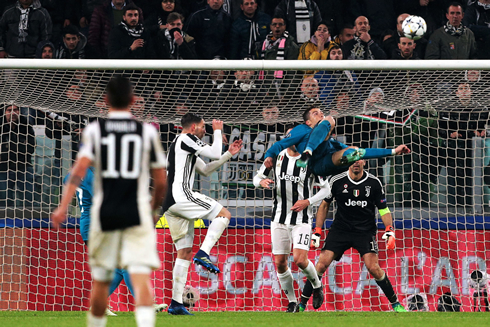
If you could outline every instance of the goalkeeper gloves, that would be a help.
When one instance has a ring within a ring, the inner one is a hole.
[[[387,244],[387,249],[392,250],[396,249],[395,248],[395,235],[394,228],[390,225],[386,227],[385,232],[382,237],[382,239],[386,240]]]
[[[322,230],[320,227],[315,227],[312,233],[310,247],[313,248],[317,248],[320,246],[320,242],[321,238]]]

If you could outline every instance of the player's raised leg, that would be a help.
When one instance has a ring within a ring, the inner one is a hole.
[[[214,265],[209,258],[209,254],[212,248],[220,238],[223,232],[228,226],[231,218],[231,214],[226,208],[222,207],[218,215],[214,218],[209,226],[206,236],[202,244],[200,249],[194,257],[193,261],[197,264],[201,265],[209,271],[214,273],[218,273],[220,272],[219,268]]]
[[[354,147],[349,147],[334,153],[332,156],[333,163],[337,166],[346,166],[351,164],[358,160],[365,159],[371,159],[380,158],[388,156],[401,154],[406,153],[410,153],[410,149],[405,145],[401,145],[394,149],[376,148],[366,148],[366,149]]]
[[[396,312],[406,312],[405,308],[401,305],[397,298],[397,296],[389,279],[385,272],[381,269],[378,263],[378,255],[375,253],[365,253],[362,258],[365,263],[366,267],[370,273],[374,278],[379,287],[380,287],[392,306],[393,310]]]
[[[331,133],[335,126],[335,122],[334,117],[328,116],[321,119],[316,125],[313,129],[308,140],[308,142],[305,149],[301,155],[301,158],[297,162],[297,166],[302,167],[306,167],[308,161],[311,157],[313,153],[321,143],[330,138]],[[310,120],[315,123],[315,119],[313,116],[319,111],[323,117],[323,114],[318,107],[314,109],[311,109],[309,115],[312,116]]]

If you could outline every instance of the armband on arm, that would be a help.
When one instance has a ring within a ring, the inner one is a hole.
[[[378,209],[379,212],[382,217],[384,215],[387,214],[392,212],[388,209],[390,208],[386,208],[382,209]]]

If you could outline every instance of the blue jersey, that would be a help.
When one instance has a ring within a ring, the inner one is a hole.
[[[301,124],[293,128],[287,136],[281,140],[274,143],[267,151],[265,155],[265,158],[271,157],[275,159],[279,154],[283,150],[291,146],[295,145],[297,152],[301,153],[305,150],[312,128],[305,124]]]
[[[79,205],[81,213],[80,222],[80,232],[83,240],[88,241],[90,222],[91,217],[90,212],[92,204],[93,190],[93,184],[94,176],[93,167],[91,167],[87,170],[86,175],[79,186],[76,190],[76,195]],[[70,174],[68,174],[64,180],[64,185],[68,181]]]

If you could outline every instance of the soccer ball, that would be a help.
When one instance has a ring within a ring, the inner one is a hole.
[[[427,30],[427,26],[425,21],[422,17],[416,16],[409,16],[403,21],[402,26],[402,30],[405,36],[406,37],[410,39],[417,40],[421,38],[426,32]]]
[[[183,302],[184,306],[190,308],[194,307],[197,301],[199,300],[200,296],[199,291],[195,288],[189,285],[188,285],[184,287],[183,298]]]

